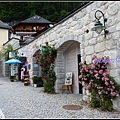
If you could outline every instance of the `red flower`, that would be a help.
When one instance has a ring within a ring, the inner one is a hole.
[[[43,76],[44,79],[46,79],[46,76]]]
[[[36,57],[36,54],[33,54],[33,57]]]
[[[43,69],[45,67],[43,63],[42,66]]]
[[[47,56],[47,54],[44,54],[44,56]]]
[[[47,53],[50,54],[50,52]]]
[[[38,64],[38,62],[40,61],[36,60],[36,64]]]
[[[46,42],[46,45],[48,45],[48,42]]]
[[[48,80],[46,79],[47,84],[48,82]]]
[[[37,59],[36,62],[39,62]]]

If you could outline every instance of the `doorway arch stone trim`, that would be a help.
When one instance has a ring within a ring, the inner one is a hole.
[[[67,48],[69,46],[69,42],[71,45],[73,42],[77,42],[80,43],[80,55],[82,50],[83,52],[84,50],[84,36],[85,35],[81,36],[74,34],[71,34],[67,35],[60,39],[59,41],[55,46],[58,50],[58,52],[56,61],[55,70],[57,79],[56,81],[55,88],[57,93],[61,93],[61,87],[60,87],[64,82],[64,76],[65,72],[64,67],[64,52]],[[82,59],[84,59],[84,55],[82,52]],[[62,65],[59,65],[60,64]],[[60,71],[62,72],[59,72]]]
[[[80,42],[81,45],[84,41],[84,35],[80,36],[81,35],[72,34],[70,34],[63,37],[64,38],[59,39],[60,43],[59,41],[55,46],[57,48],[58,48],[64,43],[68,41],[72,40]]]

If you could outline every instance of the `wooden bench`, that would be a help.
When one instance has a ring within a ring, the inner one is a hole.
[[[72,85],[68,85],[64,84],[62,86],[62,94],[64,92],[69,93],[73,93]]]

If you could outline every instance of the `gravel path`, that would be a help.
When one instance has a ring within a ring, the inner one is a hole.
[[[16,82],[12,82],[6,77],[0,77],[0,112],[1,110],[3,114],[3,116],[7,119],[12,119],[10,118],[16,119],[20,119],[18,118],[24,119],[22,118],[30,119],[45,118],[49,119],[56,118],[72,119],[77,118],[75,119],[84,118],[91,118],[89,119],[96,118],[120,118],[120,112],[104,112],[89,108],[89,107],[81,102],[82,98],[82,95],[78,94],[48,94],[43,92],[43,87],[39,87],[35,88],[31,86],[24,86],[22,82],[20,81]],[[82,109],[76,110],[68,110],[63,108],[64,105],[79,105],[83,107]],[[1,119],[2,117],[1,112],[0,113]]]

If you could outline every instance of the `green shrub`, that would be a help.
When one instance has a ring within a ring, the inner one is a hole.
[[[37,87],[43,87],[43,81],[41,76],[34,76],[32,77],[33,83],[33,84],[37,84]]]
[[[52,94],[56,93],[55,90],[54,86],[52,86],[47,82],[44,80],[44,85],[43,83],[44,88],[44,92],[46,92]]]
[[[33,84],[37,84],[38,80],[38,76],[34,76],[32,77],[33,83]]]

